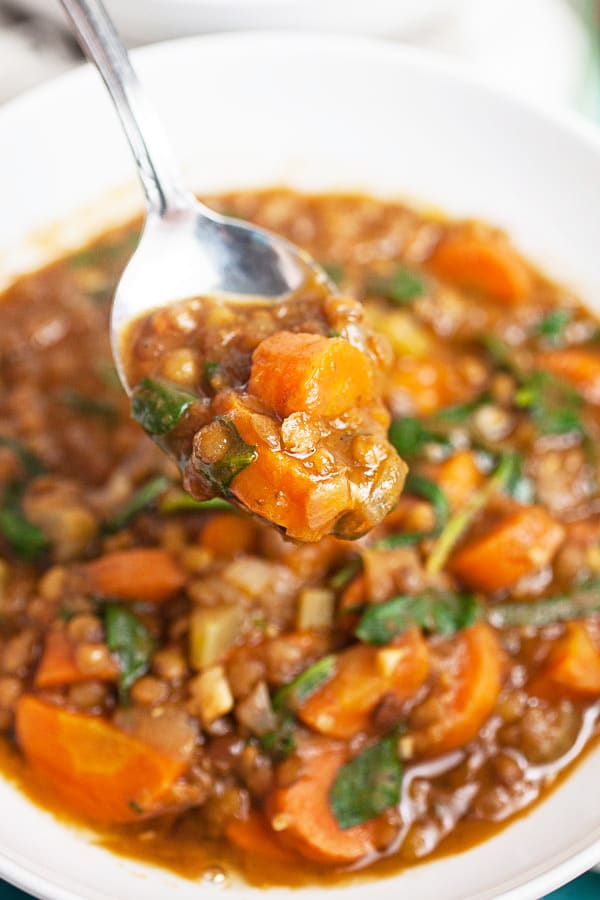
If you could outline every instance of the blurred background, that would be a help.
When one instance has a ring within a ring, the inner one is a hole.
[[[600,7],[598,0],[105,0],[130,46],[192,33],[251,28],[271,28],[324,30],[378,36],[410,44],[431,47],[458,58],[541,104],[572,107],[600,121],[599,27]],[[64,30],[59,0],[0,0],[0,102],[73,65],[78,59],[78,51]]]

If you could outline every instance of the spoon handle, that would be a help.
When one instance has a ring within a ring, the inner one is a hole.
[[[130,60],[129,55],[118,34],[112,21],[101,0],[59,0],[69,19],[75,36],[85,54],[98,70],[109,91],[134,156],[146,198],[148,211],[163,216],[190,206],[190,196],[183,186],[167,142],[153,108],[149,104]]]

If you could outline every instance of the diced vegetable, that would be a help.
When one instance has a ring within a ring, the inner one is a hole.
[[[198,671],[219,661],[234,644],[241,630],[244,619],[244,611],[241,604],[229,604],[195,609],[191,612],[189,637],[190,645],[190,662],[192,667]]]
[[[360,640],[377,645],[387,644],[415,625],[431,633],[447,636],[473,624],[481,616],[481,609],[477,601],[472,595],[461,594],[447,592],[429,592],[418,595],[397,596],[388,601],[369,605],[363,613],[355,630],[355,634]]]
[[[600,404],[600,354],[592,348],[573,346],[567,348],[548,351],[538,355],[538,362],[541,367],[548,370],[558,377],[564,379],[578,391],[589,403]]]
[[[479,623],[447,639],[454,652],[451,667],[445,654],[447,674],[442,670],[435,681],[427,698],[412,710],[409,719],[409,735],[412,739],[416,754],[422,756],[437,756],[463,746],[476,737],[484,723],[492,713],[502,686],[504,670],[504,657],[498,640],[492,628],[484,623]]]
[[[505,454],[501,459],[491,478],[469,497],[465,505],[452,516],[440,534],[431,552],[425,567],[430,575],[441,571],[457,543],[466,531],[476,516],[487,504],[496,491],[506,486],[513,476],[515,461],[512,454]]]
[[[564,527],[550,516],[543,506],[520,506],[508,514],[482,534],[469,540],[451,556],[449,565],[452,572],[463,582],[474,589],[490,593],[512,586],[521,578],[548,565],[564,539],[565,533]]]
[[[296,618],[296,627],[300,630],[328,628],[333,625],[335,601],[335,595],[333,591],[326,588],[305,588],[298,597],[298,608]]]
[[[229,683],[222,665],[216,665],[206,669],[199,675],[194,678],[190,686],[203,725],[208,726],[217,719],[229,713],[233,708],[234,702]]]
[[[176,595],[183,586],[186,579],[185,573],[177,564],[170,553],[160,548],[136,548],[122,551],[114,551],[86,564],[85,568],[95,591],[105,596],[126,600],[143,600],[149,602],[162,602]]]
[[[473,392],[470,386],[466,384],[458,372],[453,358],[437,352],[422,358],[406,355],[397,358],[389,377],[387,389],[393,408],[397,405],[398,397],[409,407],[407,411],[419,416],[429,416],[450,405],[469,399]]]
[[[474,451],[465,450],[455,453],[442,463],[427,467],[423,470],[432,476],[439,489],[447,499],[450,509],[454,512],[465,505],[480,486],[484,479],[475,459]]]
[[[367,279],[365,289],[368,295],[381,297],[399,305],[410,303],[427,292],[427,288],[424,276],[420,273],[403,265],[397,265],[388,276],[374,276]]]
[[[155,476],[147,481],[137,489],[106,524],[106,531],[115,532],[123,528],[142,511],[166,492],[171,483],[168,479],[162,476]]]
[[[298,857],[291,849],[282,845],[278,839],[278,833],[274,831],[261,813],[252,809],[245,819],[232,818],[226,826],[226,836],[233,844],[248,854],[279,863],[288,864],[298,863]]]
[[[128,607],[122,604],[110,603],[105,606],[104,614],[106,641],[109,649],[118,656],[120,672],[118,683],[120,702],[125,705],[128,701],[130,688],[138,679],[148,671],[152,655],[156,647],[156,642],[138,617],[134,615]]]
[[[263,340],[254,351],[248,390],[283,418],[299,411],[330,417],[340,415],[352,407],[371,401],[374,389],[372,367],[366,355],[342,338],[327,338],[314,334],[280,331]]]
[[[528,687],[533,694],[549,695],[572,694],[579,696],[600,696],[600,651],[592,639],[583,622],[571,622],[566,625],[566,632],[553,646],[551,652],[540,673]]]
[[[392,735],[369,747],[342,766],[337,773],[329,794],[329,800],[333,814],[340,828],[345,830],[371,820],[391,806],[399,803],[403,772],[403,767],[398,755],[398,738]]]
[[[164,435],[172,431],[197,398],[193,395],[177,386],[158,379],[144,378],[134,390],[132,398],[132,415],[150,435]]]
[[[180,760],[171,758],[119,730],[102,718],[71,713],[26,694],[18,702],[16,712],[16,732],[18,742],[29,763],[45,785],[55,791],[72,810],[96,822],[116,823],[137,821],[141,816],[155,814],[170,805],[169,792],[185,767]]]
[[[351,507],[348,480],[342,471],[334,472],[325,479],[315,479],[312,470],[305,468],[299,460],[269,446],[265,441],[251,412],[233,397],[229,397],[235,423],[243,439],[259,448],[258,456],[253,462],[237,475],[231,485],[230,491],[248,510],[285,529],[289,536],[301,541],[313,541],[330,532],[340,515]]]
[[[72,684],[87,681],[91,679],[115,682],[119,679],[119,666],[116,661],[110,658],[106,661],[106,665],[100,669],[95,668],[93,675],[82,671],[77,664],[77,660],[74,642],[69,638],[63,622],[58,622],[46,633],[43,652],[35,676],[34,683],[35,687],[40,689]]]
[[[251,552],[255,539],[255,525],[248,517],[230,512],[223,512],[212,516],[203,528],[200,539],[201,545],[219,557],[232,558],[239,554]]]
[[[329,793],[338,772],[347,759],[346,750],[338,745],[325,743],[316,745],[301,758],[301,775],[291,785],[276,788],[267,799],[267,810],[271,825],[281,840],[305,857],[324,863],[350,864],[372,852],[375,846],[373,826],[367,823],[343,830],[339,827],[330,805]]]
[[[371,727],[371,714],[379,702],[387,695],[393,695],[399,705],[414,696],[429,674],[429,658],[427,646],[417,629],[411,629],[389,646],[391,652],[388,657],[382,656],[379,648],[362,644],[352,646],[333,657],[334,668],[328,679],[297,706],[297,714],[305,723],[318,732],[334,737],[349,738]]]
[[[531,278],[527,269],[516,253],[503,238],[484,238],[467,234],[454,234],[443,238],[430,257],[429,264],[433,272],[438,276],[460,287],[475,290],[496,299],[517,303],[526,297],[531,287]]]

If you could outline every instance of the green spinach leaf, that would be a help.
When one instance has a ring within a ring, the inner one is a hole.
[[[125,605],[117,603],[107,603],[104,609],[104,618],[107,644],[109,649],[117,655],[120,663],[120,674],[118,686],[119,692],[119,698],[122,705],[126,705],[129,700],[129,691],[132,685],[143,675],[148,671],[152,655],[157,645],[147,629],[135,614]]]
[[[450,591],[442,592],[429,591],[418,595],[399,595],[386,602],[369,605],[361,617],[355,630],[355,635],[364,642],[379,645],[387,644],[412,626],[417,626],[431,633],[446,636],[450,635],[474,623],[480,616],[480,607],[478,602],[472,595],[455,593]]]
[[[340,829],[347,829],[368,821],[399,802],[403,775],[403,768],[397,749],[398,740],[396,736],[389,736],[363,751],[341,767],[338,772],[329,793],[329,804]]]
[[[197,398],[193,395],[177,386],[158,379],[144,378],[134,390],[132,400],[132,415],[150,435],[164,435],[172,431]]]

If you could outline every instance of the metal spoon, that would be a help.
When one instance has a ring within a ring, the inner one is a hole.
[[[117,287],[112,308],[111,335],[114,358],[123,384],[129,390],[121,353],[121,338],[124,327],[132,320],[151,310],[185,298],[204,295],[279,302],[311,278],[327,283],[327,277],[308,255],[285,240],[267,231],[212,211],[185,189],[158,120],[146,97],[123,44],[101,0],[60,0],[81,48],[97,68],[109,91],[134,156],[146,201],[146,219],[139,244]]]

